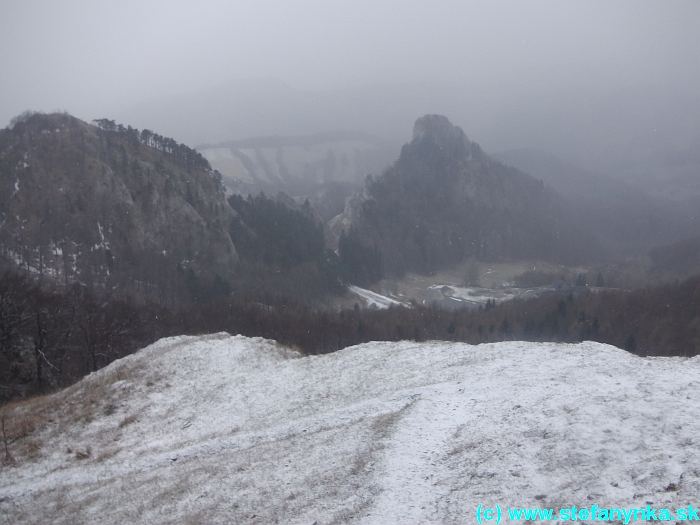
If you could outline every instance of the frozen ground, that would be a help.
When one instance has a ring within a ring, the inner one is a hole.
[[[563,281],[572,282],[579,273],[587,274],[590,270],[582,267],[567,267],[540,262],[530,262],[526,261],[505,263],[467,261],[430,275],[422,275],[409,273],[400,277],[387,278],[373,284],[371,289],[366,289],[355,286],[348,287],[348,293],[334,302],[337,308],[352,308],[356,302],[360,306],[384,308],[394,305],[410,306],[413,302],[424,305],[434,305],[448,309],[479,307],[489,301],[502,302],[514,299],[527,299],[556,291]],[[520,286],[516,285],[518,277],[527,272],[538,272],[551,276],[551,283],[541,286]]]
[[[519,505],[696,505],[700,487],[700,360],[675,358],[643,359],[595,342],[572,345],[511,342],[477,346],[449,343],[368,343],[325,356],[303,357],[268,340],[218,335],[168,338],[113,364],[57,395],[5,408],[9,429],[24,428],[27,435],[11,445],[17,465],[0,467],[0,523],[72,524],[89,523],[273,523],[296,524],[361,523],[371,524],[474,523],[474,508],[479,502]]]
[[[493,289],[478,287],[464,287],[446,284],[436,284],[428,287],[429,290],[433,290],[440,293],[442,297],[462,304],[474,306],[484,305],[490,300],[497,302],[502,302],[518,298],[522,299],[536,296],[547,292],[554,291],[554,287],[524,288],[506,287]]]

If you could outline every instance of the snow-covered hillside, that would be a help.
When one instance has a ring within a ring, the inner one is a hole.
[[[511,342],[478,346],[450,343],[368,343],[325,356],[303,357],[268,340],[220,335],[167,338],[96,373],[62,393],[4,408],[9,433],[23,427],[25,436],[9,446],[17,465],[0,467],[0,523],[292,523],[296,524],[357,523],[473,523],[477,503],[548,506],[601,504],[678,506],[696,503],[700,489],[700,359],[663,358],[643,359],[597,342],[574,345]]]

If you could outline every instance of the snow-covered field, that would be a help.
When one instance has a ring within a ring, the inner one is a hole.
[[[370,523],[375,524],[474,523],[474,508],[479,502],[506,505],[660,505],[674,507],[698,502],[700,485],[700,360],[675,358],[642,359],[597,342],[574,345],[511,342],[476,346],[451,343],[369,343],[324,356],[303,357],[268,340],[220,335],[168,338],[110,366],[57,395],[5,408],[10,430],[24,422],[28,435],[9,446],[18,465],[0,467],[0,523],[185,523],[282,523],[287,524]]]
[[[511,300],[517,297],[526,295],[529,290],[513,288],[491,289],[476,287],[461,287],[453,285],[440,284],[430,285],[429,289],[440,291],[444,296],[456,301],[474,305],[484,305],[490,300],[501,302]]]

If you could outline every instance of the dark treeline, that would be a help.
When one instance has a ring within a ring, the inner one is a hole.
[[[640,355],[696,355],[700,353],[700,276],[682,283],[628,292],[582,292],[575,294],[553,294],[525,301],[514,301],[496,305],[491,303],[480,309],[447,311],[431,306],[400,307],[377,311],[357,308],[338,312],[318,310],[274,295],[236,295],[173,311],[157,306],[98,299],[81,287],[52,291],[42,290],[20,276],[6,274],[0,278],[0,400],[42,392],[72,383],[81,377],[164,336],[224,331],[274,339],[310,354],[328,353],[350,345],[376,340],[445,340],[475,343],[516,340],[573,342],[591,340],[609,343]]]
[[[94,121],[100,130],[120,134],[124,136],[134,144],[140,143],[156,150],[170,155],[178,164],[187,169],[203,169],[211,171],[211,167],[208,161],[197,151],[168,137],[166,137],[147,129],[139,130],[130,126],[125,126],[109,119],[103,118]]]
[[[236,213],[230,229],[230,235],[240,257],[233,285],[239,294],[270,294],[304,298],[309,301],[342,291],[338,270],[337,256],[325,246],[323,228],[321,224],[314,216],[308,200],[300,207],[267,197],[262,193],[256,196],[231,195],[228,199],[229,204]]]
[[[231,232],[236,247],[242,257],[271,266],[287,268],[307,261],[321,258],[325,250],[325,246],[322,227],[313,218],[308,200],[301,210],[296,210],[283,203],[260,194],[256,196],[244,197],[240,195],[233,195],[228,198],[228,202],[237,213]]]
[[[695,273],[700,265],[700,237],[693,237],[655,248],[651,250],[649,254],[652,264],[652,269],[653,273],[659,276],[682,277],[686,277]]]
[[[414,305],[410,308],[398,307],[381,310],[366,310],[358,308],[338,312],[320,311],[294,304],[271,306],[272,302],[240,305],[230,300],[203,306],[192,317],[203,332],[226,331],[248,335],[262,335],[296,347],[306,353],[326,353],[351,345],[376,340],[444,340],[468,342],[473,344],[509,340],[572,342],[593,340],[614,345],[640,355],[669,355],[690,356],[700,354],[700,276],[681,283],[627,292],[622,291],[555,293],[528,300],[516,300],[499,304],[490,303],[479,309],[444,310],[436,306]]]
[[[100,299],[83,286],[78,285],[52,290],[41,288],[35,282],[14,273],[6,273],[0,277],[0,400],[41,392],[68,384],[116,359],[124,356],[163,334],[160,330],[173,323],[164,317],[167,313],[161,308],[119,300]]]

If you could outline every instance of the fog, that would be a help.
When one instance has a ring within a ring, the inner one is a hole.
[[[226,1],[65,1],[5,0],[0,19],[0,123],[5,126],[13,116],[25,110],[65,110],[86,120],[107,116],[138,127],[148,127],[194,145],[259,135],[300,134],[342,129],[365,131],[399,143],[409,137],[412,120],[427,112],[444,113],[489,150],[532,148],[545,150],[594,168],[633,176],[650,158],[695,151],[700,141],[700,3],[696,1],[446,1],[436,2],[356,0],[350,3],[318,0],[234,2]]]

